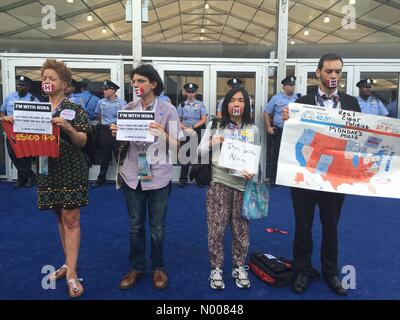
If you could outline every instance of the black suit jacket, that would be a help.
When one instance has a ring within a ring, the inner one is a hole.
[[[341,107],[344,110],[354,111],[357,112],[361,112],[361,110],[358,101],[355,97],[339,92]],[[316,99],[315,99],[317,90],[312,92],[300,98],[295,102],[298,103],[313,105],[316,105]]]

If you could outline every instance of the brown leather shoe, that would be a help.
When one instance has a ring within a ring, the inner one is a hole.
[[[168,281],[168,277],[165,271],[161,270],[158,270],[153,272],[153,277],[152,275],[153,281],[153,285],[155,289],[163,289],[167,287]]]
[[[134,286],[139,278],[141,277],[143,273],[131,270],[131,271],[128,272],[121,281],[118,288],[126,290]]]

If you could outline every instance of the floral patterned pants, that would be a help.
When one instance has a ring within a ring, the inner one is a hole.
[[[249,234],[248,221],[241,217],[241,210],[243,198],[243,192],[219,183],[212,182],[207,192],[207,212],[208,234],[208,247],[211,266],[213,269],[217,267],[222,268],[224,255],[224,236],[227,225],[230,223],[232,232],[232,245],[233,267],[243,266],[248,252],[249,242]]]

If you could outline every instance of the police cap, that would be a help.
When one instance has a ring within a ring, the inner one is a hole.
[[[113,82],[109,80],[105,80],[103,84],[103,89],[113,88],[114,90],[118,90],[120,87],[116,84]]]
[[[21,75],[17,76],[16,75],[16,80],[18,85],[30,85],[30,84],[32,81],[29,77]]]
[[[228,85],[232,87],[237,86],[241,86],[242,84],[242,80],[238,78],[231,78],[233,79],[229,79],[227,82]]]
[[[198,86],[197,84],[193,83],[186,83],[184,86],[185,91],[188,92],[197,92]]]
[[[294,85],[296,81],[296,77],[294,76],[289,76],[285,78],[281,81],[282,86],[283,85]]]
[[[356,85],[360,88],[361,87],[368,87],[370,88],[372,86],[373,82],[373,80],[369,78],[365,78],[367,79],[363,79],[359,81]]]

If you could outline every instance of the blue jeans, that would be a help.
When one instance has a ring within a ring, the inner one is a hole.
[[[151,239],[151,265],[152,271],[163,269],[164,264],[163,257],[164,232],[165,228],[165,221],[167,209],[168,199],[171,189],[171,183],[165,187],[161,189],[142,191],[140,182],[136,190],[129,187],[124,183],[123,190],[127,206],[131,221],[130,234],[130,242],[131,246],[129,259],[131,264],[132,270],[139,272],[145,272],[145,251],[146,235],[145,231],[146,215],[146,209],[148,210]]]

